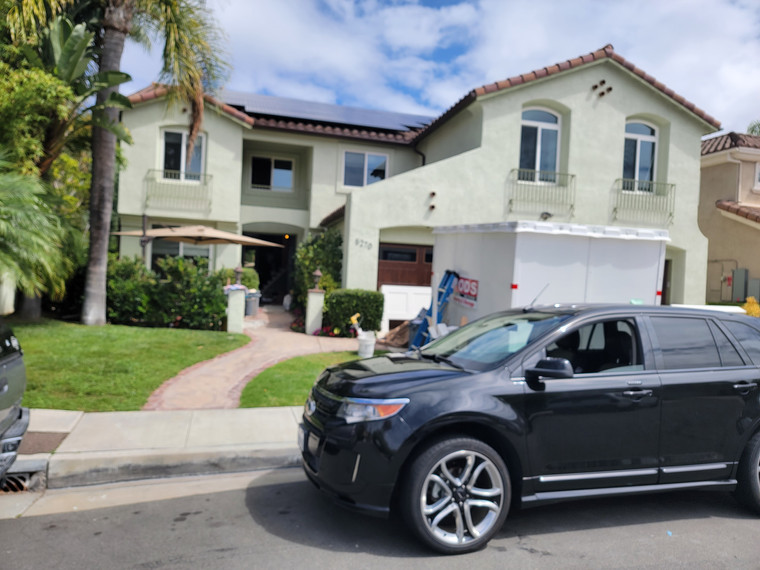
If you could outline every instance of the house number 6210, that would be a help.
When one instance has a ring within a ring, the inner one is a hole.
[[[369,250],[371,250],[373,246],[371,242],[357,238],[355,240],[355,246]]]

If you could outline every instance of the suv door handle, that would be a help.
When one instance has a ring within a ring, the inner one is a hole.
[[[650,389],[646,389],[644,390],[627,390],[623,392],[623,395],[627,397],[640,398],[651,396],[654,392]]]
[[[747,393],[753,389],[757,388],[757,382],[739,382],[741,383],[734,384],[733,387],[736,390],[743,391],[741,392]]]

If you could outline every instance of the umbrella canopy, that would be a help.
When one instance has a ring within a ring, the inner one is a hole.
[[[252,246],[273,247],[283,248],[283,245],[247,236],[224,231],[201,225],[149,229],[144,232],[142,230],[113,232],[113,235],[155,238],[165,239],[171,241],[187,243],[198,245],[213,244],[235,244]]]

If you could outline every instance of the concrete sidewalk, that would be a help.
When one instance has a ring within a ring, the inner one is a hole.
[[[58,488],[183,475],[213,474],[298,465],[297,431],[302,407],[252,409],[119,412],[89,413],[32,409],[29,434],[46,434],[54,443],[56,436],[63,436],[60,444],[52,450],[21,454],[8,473],[47,473],[47,488]]]

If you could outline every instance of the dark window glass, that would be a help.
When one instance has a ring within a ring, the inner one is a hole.
[[[652,317],[651,321],[654,327],[662,355],[664,369],[687,369],[717,367],[721,366],[721,361],[715,341],[706,320],[694,318],[666,317]]]
[[[415,249],[403,248],[398,248],[383,246],[379,250],[380,259],[386,261],[409,262],[414,264],[417,260],[417,253]]]
[[[634,139],[625,139],[624,154],[623,178],[632,180],[636,178],[636,157],[637,141]]]
[[[164,170],[167,171],[179,172],[181,170],[182,148],[182,141],[183,137],[181,133],[169,132],[165,132],[164,159]]]
[[[752,360],[755,365],[760,365],[760,331],[746,324],[733,321],[723,321],[723,323],[729,330],[740,342],[745,350]]]
[[[364,186],[364,181],[365,155],[362,153],[346,152],[344,162],[344,185],[351,186]]]
[[[432,263],[433,261],[433,249],[431,248],[426,248],[424,254],[424,262],[427,263]]]
[[[533,126],[524,126],[522,128],[520,154],[520,169],[536,170],[536,159],[538,135],[538,128]]]
[[[711,323],[711,327],[719,352],[723,367],[724,366],[743,366],[744,362],[735,347],[722,331],[713,323]]]
[[[262,186],[271,187],[271,159],[259,157],[252,157],[252,169],[251,184],[255,186]]]

